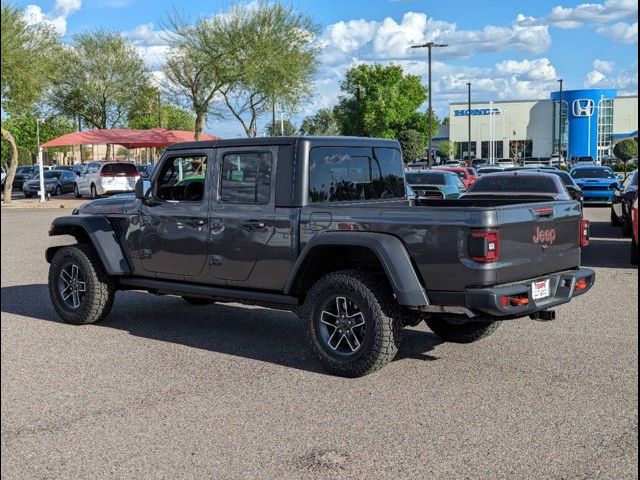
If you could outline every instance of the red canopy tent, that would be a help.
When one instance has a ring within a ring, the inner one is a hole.
[[[148,130],[115,129],[103,130],[90,130],[63,135],[40,145],[44,148],[78,145],[88,145],[111,144],[121,145],[128,149],[153,147],[151,148],[164,147],[177,143],[182,142],[194,141],[194,132],[190,131],[174,130],[169,130],[157,128]],[[221,137],[202,133],[199,140],[217,140]]]

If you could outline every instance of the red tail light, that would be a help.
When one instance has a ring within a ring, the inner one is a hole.
[[[469,255],[472,260],[479,263],[489,263],[498,261],[500,254],[500,239],[499,232],[494,230],[488,230],[486,231],[476,231],[470,234],[468,245]]]
[[[578,280],[575,285],[576,290],[584,290],[588,287],[588,283],[586,279],[587,278],[582,278]]]
[[[589,233],[590,229],[590,224],[589,220],[582,219],[580,223],[580,246],[584,248],[585,247],[589,246],[590,241],[590,237]]]
[[[103,177],[114,177],[115,175],[113,173],[107,172],[104,170],[103,169],[100,173],[100,176]]]

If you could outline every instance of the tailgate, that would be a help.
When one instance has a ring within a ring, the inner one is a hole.
[[[581,212],[578,202],[546,202],[497,208],[497,220],[500,236],[500,265],[497,271],[497,283],[502,284],[540,276],[551,273],[575,268],[580,265],[580,230]]]

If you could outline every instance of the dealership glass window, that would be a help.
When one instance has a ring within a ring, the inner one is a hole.
[[[458,159],[463,160],[469,156],[468,151],[469,146],[468,142],[455,142],[455,158]],[[471,157],[477,157],[476,142],[472,139],[471,146]]]
[[[503,158],[503,140],[495,140],[494,143],[494,159],[498,159]],[[486,141],[481,141],[481,158],[486,159],[490,159],[490,143],[492,142]]]
[[[611,155],[612,151],[613,110],[613,99],[601,99],[598,105],[598,118],[597,148],[598,160],[601,160],[603,156]]]
[[[516,159],[520,159],[528,157],[532,157],[533,145],[533,139],[526,139],[524,140],[511,140],[509,143],[509,158]]]
[[[552,152],[557,153],[559,137],[561,140],[561,148],[562,154],[566,157],[568,141],[568,104],[563,100],[562,113],[562,126],[560,130],[560,116],[559,102],[554,102],[553,109],[553,145]]]
[[[310,156],[309,177],[309,198],[312,203],[380,199],[404,198],[405,194],[404,178],[402,157],[399,150],[390,148],[322,147],[317,147],[312,149]]]

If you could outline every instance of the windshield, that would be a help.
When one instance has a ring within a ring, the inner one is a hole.
[[[551,173],[556,175],[560,177],[563,182],[566,186],[573,186],[576,184],[574,183],[573,179],[569,173],[562,171],[553,171],[549,173]]]
[[[613,171],[608,169],[598,168],[584,168],[575,170],[570,174],[576,179],[613,179],[614,177]]]
[[[18,167],[16,171],[16,173],[21,174],[28,174],[32,173],[32,167]]]
[[[440,173],[432,172],[426,173],[406,173],[406,181],[411,185],[446,185],[445,175]]]
[[[474,193],[511,193],[515,192],[524,193],[545,193],[554,194],[558,193],[555,183],[551,178],[542,175],[538,176],[508,175],[496,175],[492,176],[482,176],[470,191]]]

